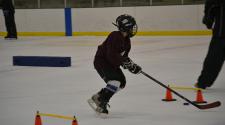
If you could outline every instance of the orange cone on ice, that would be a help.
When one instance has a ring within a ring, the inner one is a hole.
[[[202,103],[206,103],[208,102],[204,101],[202,92],[203,91],[199,90],[198,89],[196,97],[196,101],[193,102],[195,103],[199,103],[197,104]]]
[[[171,91],[168,89],[167,88],[165,99],[162,99],[162,101],[176,101],[176,99],[173,99]],[[169,87],[169,86],[168,85],[168,87]]]
[[[78,125],[78,123],[76,117],[74,115],[74,118],[72,122],[72,125]]]
[[[41,116],[40,117],[39,112],[37,112],[35,120],[35,125],[42,125]]]

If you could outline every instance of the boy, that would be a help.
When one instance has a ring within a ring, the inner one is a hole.
[[[107,106],[110,99],[115,93],[124,88],[126,84],[126,80],[124,75],[120,67],[121,65],[124,69],[128,69],[131,72],[135,74],[139,74],[141,71],[141,67],[134,63],[128,56],[129,53],[131,48],[130,38],[134,36],[137,32],[137,25],[135,20],[132,16],[125,14],[124,15],[120,15],[116,20],[116,24],[112,23],[118,28],[119,31],[115,31],[111,32],[107,38],[102,44],[98,46],[98,49],[95,56],[94,62],[94,66],[100,76],[105,82],[107,84],[105,88],[103,88],[97,93],[92,96],[88,101],[88,102],[93,109],[98,113],[103,114],[108,114]]]

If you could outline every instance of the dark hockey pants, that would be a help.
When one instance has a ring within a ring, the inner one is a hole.
[[[97,68],[99,69],[96,69],[98,73],[105,82],[108,83],[108,81],[113,80],[120,81],[121,85],[120,83],[120,87],[121,89],[125,87],[126,83],[126,79],[121,69],[119,68],[114,69],[116,68],[107,68],[103,69]]]
[[[7,36],[12,37],[17,37],[17,33],[15,21],[14,14],[15,13],[8,10],[4,10],[3,13],[4,11],[5,23],[7,32]]]
[[[212,86],[222,68],[225,58],[225,38],[217,38],[213,37],[209,46],[208,52],[206,57],[204,61],[203,68],[200,75],[198,79],[198,82],[199,86],[206,87],[208,87]]]
[[[105,82],[106,83],[108,83],[108,81],[113,80],[120,81],[121,85],[120,83],[120,87],[121,89],[125,87],[126,83],[126,80],[124,75],[121,69],[119,68],[103,68],[105,69],[100,68],[96,68],[97,71],[100,76]],[[103,88],[98,92],[100,96],[100,98],[99,98],[101,102],[109,102],[110,98],[116,93],[108,90],[109,89]]]

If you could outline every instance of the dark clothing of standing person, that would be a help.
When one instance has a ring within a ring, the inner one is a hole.
[[[2,8],[5,20],[5,24],[7,32],[7,36],[5,36],[5,39],[17,39],[17,33],[15,21],[15,16],[14,18],[15,11],[14,6],[12,2],[12,0],[2,0],[0,4],[1,8]]]
[[[196,87],[204,89],[212,86],[219,74],[219,73],[221,70],[224,63],[225,57],[225,0],[206,0],[205,4],[205,8],[204,13],[203,22],[206,26],[208,29],[212,29],[213,33],[211,41],[209,47],[208,52],[203,64],[203,68],[196,84],[195,85]]]

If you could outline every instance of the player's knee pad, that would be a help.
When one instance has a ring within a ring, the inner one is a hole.
[[[121,88],[120,89],[121,82],[119,81],[113,80],[111,80],[107,82],[107,84],[106,88],[111,91],[115,93],[119,91]]]

